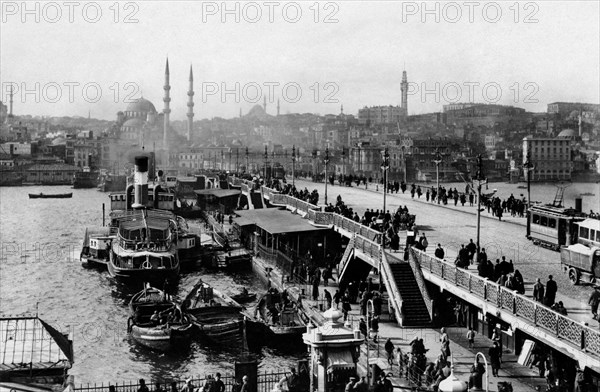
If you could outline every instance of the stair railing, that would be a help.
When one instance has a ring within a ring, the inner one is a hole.
[[[408,261],[414,275],[420,291],[423,298],[429,314],[431,322],[433,322],[433,301],[428,291],[423,274],[421,268],[420,259],[420,255],[416,253],[412,247],[410,247],[409,252],[409,256]]]
[[[403,301],[387,259],[385,252],[381,250],[380,274],[384,284],[386,285],[389,297],[392,303],[392,307],[394,310],[396,315],[396,319],[399,325],[402,326],[403,322],[404,315],[402,313],[402,305]]]

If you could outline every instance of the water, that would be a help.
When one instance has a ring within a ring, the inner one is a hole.
[[[565,188],[563,205],[575,208],[575,198],[582,198],[582,208],[584,212],[588,212],[592,210],[596,212],[600,211],[600,185],[597,183],[574,183]],[[527,184],[524,182],[516,184],[508,183],[489,183],[486,188],[482,186],[482,193],[490,193],[497,188],[496,196],[506,200],[512,193],[517,198],[527,198]],[[557,188],[554,184],[540,183],[531,183],[531,199],[533,202],[552,203],[556,194]],[[448,183],[444,182],[439,185],[448,188],[456,188],[459,192],[464,192],[466,183],[462,182],[452,182]],[[435,182],[430,183],[424,185],[430,187],[435,186]],[[410,190],[410,183],[407,189]]]
[[[70,371],[77,383],[134,381],[140,378],[151,379],[177,378],[221,372],[233,371],[234,363],[241,351],[236,348],[224,349],[197,342],[186,352],[169,354],[155,353],[137,345],[126,333],[128,313],[127,304],[133,292],[113,282],[106,271],[83,268],[79,261],[79,254],[86,226],[102,226],[102,203],[106,203],[109,211],[109,200],[106,194],[93,189],[74,190],[67,186],[41,187],[0,187],[0,314],[35,313],[37,304],[39,316],[74,340],[75,363]],[[199,271],[183,275],[178,286],[178,294],[183,297],[199,278],[226,293],[238,293],[244,285],[251,291],[260,291],[264,288],[252,273],[229,275],[223,272]],[[285,370],[303,355],[302,351],[286,351],[264,348],[257,352],[261,371]],[[28,199],[28,193],[52,193],[73,192],[73,199]]]

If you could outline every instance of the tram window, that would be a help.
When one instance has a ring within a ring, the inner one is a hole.
[[[589,237],[589,229],[584,227],[580,227],[580,231],[579,236],[581,239],[588,239]]]
[[[599,242],[600,242],[600,231],[596,231],[596,241]]]
[[[595,235],[596,237],[595,233],[596,231],[592,229],[590,229],[590,233],[589,238],[591,241],[594,241]]]
[[[551,217],[548,221],[548,227],[552,228],[556,228],[556,219],[552,218]]]
[[[533,214],[533,216],[532,220],[534,224],[539,224],[540,218],[540,216],[536,214]]]
[[[544,226],[548,226],[548,218],[544,216],[542,216],[540,221],[540,225]]]

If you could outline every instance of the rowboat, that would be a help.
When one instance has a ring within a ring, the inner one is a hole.
[[[301,338],[302,334],[306,331],[306,326],[309,321],[307,317],[301,312],[297,303],[293,302],[286,292],[280,293],[275,288],[271,288],[268,292],[261,297],[254,311],[254,319],[266,324],[276,338]]]
[[[213,343],[239,345],[242,340],[243,321],[242,308],[239,304],[216,289],[201,281],[199,281],[187,296],[183,303],[182,307],[185,313],[189,315],[192,322],[199,330],[201,334]]]
[[[176,303],[171,300],[170,296],[161,290],[149,286],[133,296],[129,304],[131,316],[128,320],[128,331],[136,342],[151,349],[159,351],[169,351],[175,348],[180,349],[189,345],[191,337],[193,326],[189,318]]]
[[[29,197],[30,199],[47,198],[72,198],[72,193],[54,194],[43,194],[45,193],[33,194],[29,193]]]
[[[242,292],[242,293],[237,294],[231,296],[231,299],[239,303],[245,303],[253,301],[257,298],[257,294],[255,293]]]

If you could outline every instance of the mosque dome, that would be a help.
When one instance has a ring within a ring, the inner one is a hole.
[[[268,116],[264,109],[261,105],[256,104],[256,105],[252,107],[247,116],[250,117],[260,118],[264,118]]]
[[[136,117],[129,119],[123,123],[122,127],[142,127],[144,122],[141,118],[137,117]]]
[[[570,129],[565,129],[559,133],[558,136],[560,138],[572,138],[577,136],[577,134],[574,130]]]
[[[127,107],[126,112],[145,113],[151,112],[156,113],[155,106],[148,100],[142,97],[137,99],[136,99],[130,103]]]

